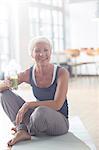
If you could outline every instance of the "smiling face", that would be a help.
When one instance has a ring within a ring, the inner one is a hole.
[[[49,63],[51,55],[51,48],[49,44],[45,42],[40,42],[36,43],[33,49],[32,53],[32,57],[34,58],[36,63],[39,64],[44,64]]]

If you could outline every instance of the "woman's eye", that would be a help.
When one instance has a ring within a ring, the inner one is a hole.
[[[38,50],[35,50],[36,53],[40,53],[40,50],[36,49]]]
[[[44,49],[45,52],[49,51],[47,50],[49,49]]]

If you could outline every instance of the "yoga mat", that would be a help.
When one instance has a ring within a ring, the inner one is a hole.
[[[84,126],[79,117],[74,117],[70,119],[70,128],[68,133],[64,135],[60,136],[41,136],[37,137],[33,136],[31,141],[23,141],[19,143],[18,143],[12,147],[12,150],[23,150],[21,149],[28,150],[62,150],[60,149],[65,150],[96,150],[95,145],[94,145],[92,140]]]

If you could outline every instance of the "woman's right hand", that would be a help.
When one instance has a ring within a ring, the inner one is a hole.
[[[0,81],[0,92],[4,92],[3,91],[8,89],[11,88],[12,84],[10,79],[8,78],[2,81]]]
[[[23,118],[25,114],[28,110],[30,106],[29,107],[30,102],[25,102],[19,110],[16,116],[16,125],[19,125],[23,120]]]
[[[6,78],[4,81],[5,86],[9,88],[11,88],[12,84],[11,80],[9,79],[11,78]]]

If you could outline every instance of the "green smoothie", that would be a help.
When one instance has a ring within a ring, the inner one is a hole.
[[[10,78],[12,83],[12,87],[11,85],[12,89],[13,89],[17,90],[18,88],[18,78]]]

